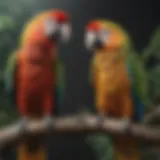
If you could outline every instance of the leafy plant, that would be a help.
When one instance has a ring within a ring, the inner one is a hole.
[[[160,41],[159,43],[160,37],[160,27],[157,27],[153,33],[150,39],[150,41],[147,47],[145,47],[141,54],[142,58],[144,61],[144,63],[148,63],[146,62],[149,61],[150,57],[152,57],[152,56],[158,59],[159,61],[160,59],[160,53],[159,55],[160,47]]]
[[[160,90],[159,92],[160,84],[160,27],[156,27],[158,28],[156,29],[151,37],[151,39],[147,47],[142,51],[141,56],[143,62],[146,68],[147,74],[148,74],[149,88],[150,98],[153,104],[155,104],[160,103]],[[148,65],[151,60],[153,62],[151,63],[155,65]]]
[[[100,135],[96,134],[98,135],[93,135],[88,137],[88,139],[86,139],[87,144],[89,144],[95,151],[97,155],[97,159],[100,160],[112,160],[113,158],[113,150],[112,143],[110,137],[108,137],[108,136],[104,134],[105,135],[99,134]]]

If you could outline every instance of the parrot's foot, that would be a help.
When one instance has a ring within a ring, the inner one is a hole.
[[[46,116],[44,119],[45,127],[46,125],[47,130],[49,130],[49,131],[53,129],[53,121],[51,116]]]
[[[129,134],[130,134],[131,130],[130,131],[131,127],[131,122],[129,118],[124,118],[122,119],[123,127],[122,125],[123,129],[123,131],[124,129],[126,133]]]
[[[108,117],[107,114],[100,114],[102,115],[98,115],[97,120],[97,126],[100,127],[101,127],[105,119]]]
[[[27,131],[27,123],[28,121],[26,117],[23,117],[20,123],[20,129],[19,127],[20,134],[25,135],[26,135]]]

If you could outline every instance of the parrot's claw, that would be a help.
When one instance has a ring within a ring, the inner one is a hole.
[[[20,129],[19,127],[20,133],[20,134],[25,135],[27,132],[27,121],[28,123],[27,118],[23,117],[20,123]]]
[[[50,130],[53,128],[53,121],[51,116],[46,116],[44,120],[44,122],[46,126],[47,129]]]
[[[124,129],[126,133],[130,133],[130,129],[131,123],[130,119],[126,118],[124,118],[123,120],[122,118],[123,128]]]

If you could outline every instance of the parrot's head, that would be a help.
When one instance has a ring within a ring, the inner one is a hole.
[[[117,50],[116,51],[124,47],[124,46],[126,42],[126,36],[120,27],[116,24],[110,21],[104,20],[93,20],[87,25],[85,33],[85,45],[89,50],[93,50],[94,52],[98,50],[104,50],[113,51]]]
[[[47,16],[44,22],[44,34],[50,39],[54,41],[59,41],[59,40],[63,42],[67,42],[70,38],[71,34],[71,25],[69,15],[65,12],[60,10],[57,10],[49,12],[48,18]]]
[[[68,13],[65,12],[61,10],[49,10],[36,15],[36,16],[29,21],[24,27],[23,33],[21,37],[21,43],[22,45],[27,43],[30,42],[43,42],[51,44],[57,44],[57,42],[66,42],[70,39],[71,33],[71,26],[70,19]]]

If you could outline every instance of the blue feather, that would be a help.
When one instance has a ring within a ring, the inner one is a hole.
[[[134,108],[134,112],[133,121],[138,122],[142,121],[144,116],[144,105],[141,100],[139,96],[138,97],[139,93],[138,95],[135,84],[135,80],[136,76],[135,78],[134,73],[130,65],[127,65],[128,72],[131,83],[131,94]]]

